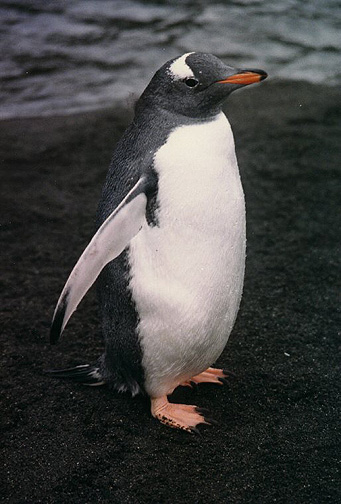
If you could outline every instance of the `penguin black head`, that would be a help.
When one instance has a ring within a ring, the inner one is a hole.
[[[242,87],[265,79],[267,75],[263,70],[253,69],[237,69],[226,65],[212,54],[191,52],[167,62],[157,71],[142,95],[137,105],[137,111],[144,106],[161,108],[193,118],[204,118],[212,116],[219,112],[224,101],[231,92]]]

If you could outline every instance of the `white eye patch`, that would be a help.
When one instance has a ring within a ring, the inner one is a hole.
[[[185,61],[187,57],[188,56],[194,52],[189,52],[176,59],[170,66],[169,69],[169,73],[171,77],[175,80],[180,80],[194,77],[191,68],[187,65]]]

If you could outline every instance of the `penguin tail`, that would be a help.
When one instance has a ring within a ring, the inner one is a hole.
[[[82,384],[88,386],[98,386],[103,385],[106,383],[100,372],[98,367],[87,364],[75,366],[77,367],[58,370],[46,370],[45,373],[55,378],[68,379]]]

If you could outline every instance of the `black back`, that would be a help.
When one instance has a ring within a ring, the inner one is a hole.
[[[119,390],[130,390],[133,394],[143,390],[144,378],[143,369],[141,364],[142,354],[136,331],[138,320],[138,315],[129,288],[129,276],[128,252],[127,248],[120,256],[106,266],[100,276],[97,284],[102,323],[102,328],[106,347],[100,363],[101,373],[107,382]],[[119,142],[112,159],[99,204],[97,218],[98,227],[117,206],[136,183],[143,173],[149,173],[149,177],[156,177],[153,167],[153,156],[157,149],[165,143],[169,134],[179,123],[179,119],[168,111],[148,107],[142,110],[139,102],[140,111],[135,117],[134,121],[128,128]],[[150,226],[157,225],[155,210],[157,206],[157,183],[153,194],[148,194],[147,219]],[[183,118],[184,123],[189,122],[188,118]]]

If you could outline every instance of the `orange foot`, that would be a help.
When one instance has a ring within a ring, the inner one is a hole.
[[[151,399],[151,414],[162,423],[170,427],[184,430],[190,433],[199,433],[196,425],[203,424],[211,425],[213,421],[205,418],[204,414],[206,410],[191,405],[175,404],[168,401],[167,396],[163,396],[163,397]]]
[[[227,383],[226,377],[231,373],[227,371],[210,367],[203,372],[191,378],[187,381],[181,383],[181,386],[191,386],[195,384],[204,383],[213,383],[217,384],[222,385]]]

